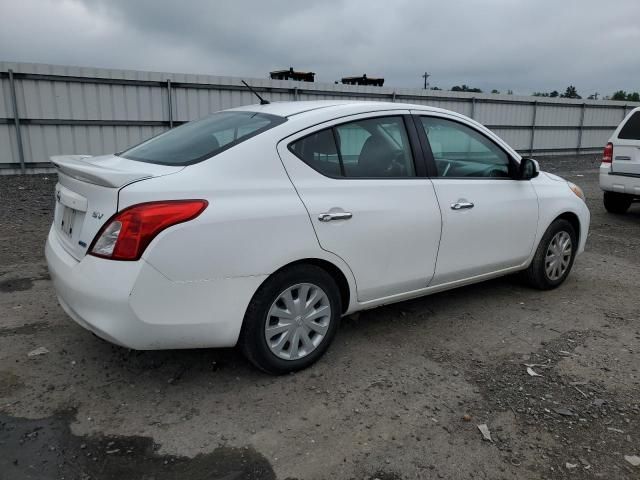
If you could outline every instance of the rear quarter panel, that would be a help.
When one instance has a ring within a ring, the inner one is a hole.
[[[143,202],[170,199],[207,199],[210,205],[196,220],[174,226],[160,233],[145,251],[143,258],[171,280],[187,282],[236,277],[267,275],[292,262],[307,258],[317,258],[329,261],[342,270],[355,292],[355,283],[346,264],[336,256],[321,249],[305,209],[283,167],[276,150],[277,137],[268,132],[205,161],[188,167],[177,174],[134,183],[123,189],[120,194],[120,208]]]

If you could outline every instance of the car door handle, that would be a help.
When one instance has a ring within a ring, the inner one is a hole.
[[[318,217],[319,221],[323,222],[327,222],[335,220],[347,220],[352,218],[352,213],[348,212],[328,212],[326,213],[321,213]]]
[[[470,209],[474,207],[474,204],[471,202],[458,202],[451,204],[451,209],[453,210]]]

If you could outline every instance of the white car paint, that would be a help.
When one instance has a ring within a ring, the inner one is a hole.
[[[521,157],[488,129],[460,114],[425,106],[367,102],[286,102],[232,109],[288,116],[287,121],[204,161],[184,167],[149,164],[113,156],[53,159],[59,167],[58,199],[55,220],[47,239],[46,258],[62,308],[79,324],[111,342],[137,349],[148,349],[235,346],[246,309],[256,290],[270,275],[290,263],[312,259],[330,264],[344,276],[350,295],[344,314],[472,283],[527,268],[546,228],[561,214],[572,213],[580,222],[578,254],[584,250],[590,217],[586,204],[571,191],[566,181],[544,173],[528,181],[505,179],[458,180],[430,178],[337,180],[320,175],[286,149],[289,142],[327,126],[356,118],[409,112],[451,118],[477,130],[496,143],[519,162]],[[138,261],[117,261],[86,254],[97,232],[114,213],[146,201],[206,198],[210,205],[196,219],[167,228],[155,237]],[[60,225],[63,207],[76,208],[72,235],[63,234]],[[344,210],[354,215],[350,221],[319,222],[319,214]],[[477,209],[453,212],[448,204],[465,199],[476,203]]]
[[[620,132],[631,117],[640,115],[640,106],[629,112],[613,133],[608,141],[613,145],[613,155],[612,162],[601,162],[599,179],[601,189],[605,191],[618,193],[632,196],[640,198],[640,133],[637,139],[627,139],[619,138]]]

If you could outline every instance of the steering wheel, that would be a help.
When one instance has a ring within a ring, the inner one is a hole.
[[[503,170],[496,168],[493,167],[495,166],[491,166],[482,171],[483,175],[481,176],[485,177],[498,178],[502,178],[507,177],[507,176]]]

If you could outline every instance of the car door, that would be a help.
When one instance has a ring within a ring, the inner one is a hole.
[[[467,279],[521,265],[527,260],[533,248],[537,230],[538,214],[538,202],[535,190],[530,181],[517,180],[518,164],[492,134],[461,118],[447,115],[426,115],[414,111],[417,126],[430,167],[430,173],[441,210],[443,223],[441,240],[435,273],[432,286]]]
[[[640,110],[637,109],[630,114],[619,129],[616,139],[614,141],[614,147],[611,171],[615,174],[620,174],[634,177],[636,176],[640,177]]]
[[[365,302],[426,287],[433,276],[441,230],[441,217],[432,183],[426,176],[425,164],[415,161],[421,159],[416,130],[408,111],[389,111],[352,116],[314,127],[283,140],[278,144],[278,151],[286,170],[307,210],[321,247],[341,257],[350,267],[356,280],[358,301]]]

